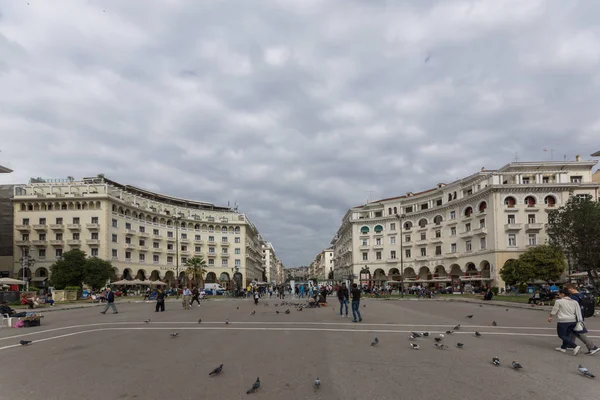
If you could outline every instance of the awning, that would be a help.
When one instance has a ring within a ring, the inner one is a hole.
[[[16,279],[8,278],[0,278],[0,284],[13,285],[24,285],[25,283],[24,281]]]
[[[460,280],[463,281],[478,281],[491,280],[491,278],[475,277],[460,277]]]

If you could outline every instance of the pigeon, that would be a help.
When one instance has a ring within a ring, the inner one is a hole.
[[[280,311],[276,310],[276,314],[279,314],[279,312]]]
[[[467,318],[473,318],[473,315],[469,315],[467,316],[465,317]]]
[[[239,310],[239,306],[235,308],[237,309],[238,310]]]
[[[483,305],[479,305],[479,307],[483,307]]]
[[[414,350],[419,350],[420,348],[418,344],[414,343],[410,343],[411,348]]]
[[[445,337],[444,334],[439,334],[439,338],[443,339]]]
[[[417,337],[411,334],[409,338],[409,340],[415,340],[416,338]]]
[[[179,335],[179,333],[177,332],[173,333],[172,333],[169,335],[173,338],[178,337]]]
[[[415,338],[421,337],[424,335],[421,333],[415,332],[411,332],[412,336],[416,337]]]
[[[508,307],[505,311],[509,311]]]
[[[454,333],[454,331],[449,330],[445,332],[447,333],[446,334],[450,335]]]
[[[301,307],[297,310],[301,312],[302,310],[303,312],[303,308]]]
[[[22,346],[26,346],[32,343],[32,341],[24,340],[20,340],[20,342],[19,342]]]
[[[443,344],[435,343],[435,345],[438,349],[443,350],[449,349],[447,348],[449,347]]]
[[[315,389],[319,389],[320,388],[321,382],[319,378],[317,376],[315,380],[314,379],[314,383],[313,385]]]
[[[255,311],[253,311],[252,310],[251,315],[255,315]]]
[[[492,364],[496,366],[499,366],[500,365],[500,361],[499,358],[495,357],[492,360]]]
[[[288,314],[290,314],[290,310],[288,309],[283,313]]]
[[[518,370],[522,369],[523,368],[521,364],[519,362],[515,361],[513,361],[511,365],[513,369]]]
[[[422,336],[427,337],[430,335],[430,332],[424,332],[423,331]]]
[[[145,323],[147,324],[151,322],[151,319],[146,319],[148,320],[144,320],[144,324]]]
[[[443,338],[437,337],[433,339],[438,343],[439,343],[443,340],[441,339]]]
[[[227,324],[229,324],[229,320],[227,318],[225,322]]]
[[[254,383],[251,388],[247,391],[247,395],[248,394],[255,392],[258,388],[259,390],[260,384],[260,380],[258,376],[256,380]]]
[[[378,338],[376,336],[371,343],[370,345],[373,346],[377,345],[379,342]]]
[[[200,324],[202,321],[200,317],[198,320],[198,324]]]
[[[453,328],[453,331],[457,331],[460,330],[461,325],[459,324]]]
[[[457,348],[462,349],[464,346],[464,344],[462,343],[458,343],[456,344]]]
[[[497,322],[495,321],[493,321],[492,324],[493,326],[497,326]]]
[[[477,331],[475,331],[475,336],[479,338],[479,337],[483,336]]]
[[[578,370],[579,372],[585,376],[589,378],[595,378],[595,375],[591,373],[588,369],[584,367],[580,364],[579,363]]]
[[[220,364],[220,366],[216,367],[214,370],[209,373],[209,376],[218,375],[222,372],[223,368],[223,364]]]

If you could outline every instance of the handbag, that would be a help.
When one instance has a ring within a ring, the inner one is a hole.
[[[573,330],[575,332],[581,332],[585,331],[585,326],[583,322],[579,320],[579,319],[576,314],[576,320],[577,322]]]

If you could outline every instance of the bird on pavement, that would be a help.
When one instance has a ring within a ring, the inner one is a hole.
[[[321,384],[321,382],[319,378],[317,376],[316,379],[314,381],[313,385],[315,389],[319,389]]]
[[[258,388],[259,390],[260,384],[260,380],[258,376],[256,380],[254,383],[251,388],[247,391],[247,395],[248,394],[255,392]]]
[[[218,375],[222,372],[223,368],[223,364],[220,364],[220,366],[216,367],[214,370],[209,373],[209,376]]]
[[[371,343],[370,345],[372,346],[376,346],[379,342],[378,338],[376,336]]]
[[[285,312],[285,314],[290,314],[290,310],[288,308]]]
[[[422,333],[416,332],[411,332],[412,336],[416,337],[414,338],[422,337],[423,335]]]
[[[422,336],[427,337],[430,335],[430,332],[424,332],[423,331]]]
[[[457,325],[452,329],[455,331],[460,330],[461,325],[459,324]]]
[[[173,338],[178,337],[179,335],[179,333],[177,332],[173,333],[172,333],[169,335]]]
[[[509,311],[508,307],[505,311]]]
[[[439,338],[443,339],[445,337],[444,334],[439,334]]]
[[[146,319],[148,320],[144,320],[144,324],[145,323],[147,324],[151,322],[151,319]]]
[[[513,361],[511,365],[513,369],[518,370],[522,369],[523,368],[521,364],[519,362],[515,361]]]
[[[415,337],[412,333],[409,337],[409,340],[416,340],[416,335]]]
[[[469,315],[467,316],[465,317],[467,318],[473,318],[473,315]]]
[[[199,325],[202,321],[201,318],[199,318],[198,321]]]
[[[32,341],[24,340],[20,340],[20,342],[19,342],[22,346],[26,346],[32,343]]]
[[[252,310],[251,315],[255,315],[255,311],[253,311]]]
[[[479,338],[482,336],[478,331],[475,331],[475,336]]]
[[[411,348],[414,350],[419,350],[420,348],[418,344],[414,343],[410,343]]]
[[[589,378],[595,378],[595,375],[590,372],[586,367],[584,367],[580,364],[579,363],[578,370],[579,372],[585,376]]]
[[[276,310],[276,314],[279,314],[279,312],[280,311]]]
[[[435,345],[438,349],[443,350],[447,350],[448,348],[449,347],[443,344],[437,343],[435,343]]]
[[[366,308],[366,304],[363,304],[363,308]]]
[[[456,344],[457,348],[462,349],[464,346],[464,344],[462,343],[458,343]]]
[[[483,307],[483,305],[479,305],[479,307]]]
[[[441,339],[443,338],[437,337],[433,339],[438,343],[439,343],[443,340]]]
[[[239,306],[235,308],[237,309],[238,310],[239,310]]]
[[[454,333],[454,331],[449,330],[445,332],[447,333],[446,334],[450,335]]]
[[[500,364],[500,359],[496,357],[495,356],[492,360],[492,364],[496,366],[499,366]]]
[[[227,324],[229,324],[229,320],[227,318],[225,322]]]
[[[497,322],[495,321],[493,321],[492,324],[493,326],[497,326]]]

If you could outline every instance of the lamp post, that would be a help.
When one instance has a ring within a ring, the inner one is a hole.
[[[179,215],[174,217],[176,234],[175,233],[176,239],[176,291],[177,293],[176,298],[179,299],[179,278],[180,280],[179,273],[179,233],[178,235],[179,227],[179,221],[183,218]]]
[[[32,267],[35,263],[35,259],[34,259],[29,256],[29,250],[25,253],[21,259],[20,258],[23,273],[22,276],[22,280],[26,283],[25,290],[26,291],[30,290],[29,289],[29,282],[26,277],[26,268]]]
[[[402,221],[405,217],[405,215],[403,214],[396,214],[396,216],[399,222],[400,228],[399,246],[400,256],[401,279],[401,298],[404,298],[404,280],[403,259],[403,251],[402,247],[403,231],[403,225]]]

